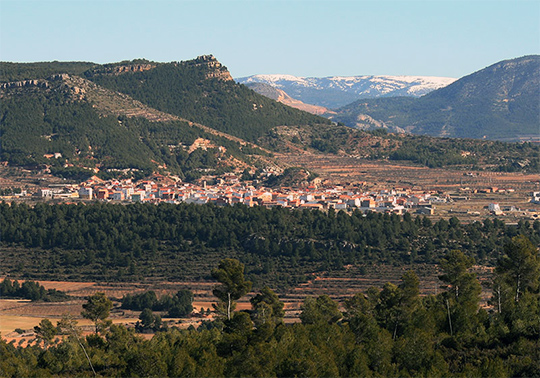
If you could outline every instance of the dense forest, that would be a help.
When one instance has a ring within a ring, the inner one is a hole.
[[[365,293],[359,292],[340,305],[327,296],[308,297],[301,306],[300,323],[287,325],[283,321],[283,304],[271,289],[265,288],[251,300],[252,310],[218,314],[216,320],[203,322],[196,330],[193,326],[186,330],[161,327],[151,340],[140,338],[134,330],[143,331],[142,325],[161,325],[160,317],[147,308],[143,311],[135,329],[113,324],[107,319],[112,303],[101,292],[89,297],[81,314],[95,323],[95,333],[83,337],[74,319],[66,317],[59,321],[56,327],[46,318],[35,329],[38,340],[25,348],[0,340],[0,374],[7,377],[32,376],[173,376],[216,377],[228,376],[289,377],[303,376],[386,377],[534,377],[540,375],[540,310],[539,293],[540,261],[537,248],[524,236],[517,236],[508,241],[496,265],[490,309],[479,308],[480,284],[474,273],[469,272],[475,260],[458,250],[451,251],[440,262],[445,290],[440,294],[421,297],[419,293],[419,279],[412,270],[403,274],[399,285],[385,284],[382,289],[372,288]],[[243,267],[237,260],[225,259],[211,272],[220,284],[214,292],[219,299],[217,308],[224,302],[219,293],[236,292],[237,300],[251,284],[242,277]]]
[[[146,71],[114,75],[103,74],[100,70],[91,70],[85,73],[87,78],[104,87],[127,94],[133,98],[161,111],[182,117],[247,140],[254,142],[274,127],[280,125],[300,125],[331,124],[328,120],[287,106],[267,98],[231,80],[208,77],[216,71],[223,72],[223,67],[217,68],[209,66],[205,60],[196,59],[188,62],[158,64],[155,68]]]
[[[462,225],[457,218],[434,221],[422,216],[354,212],[350,215],[344,212],[302,210],[292,211],[288,209],[238,206],[218,207],[212,205],[170,204],[151,205],[147,204],[120,205],[99,203],[88,205],[50,205],[38,202],[33,208],[25,204],[1,203],[0,208],[0,227],[2,231],[0,268],[11,275],[34,279],[113,280],[133,281],[143,279],[194,280],[207,278],[211,266],[224,257],[236,258],[246,264],[246,274],[257,288],[266,284],[283,289],[307,280],[306,274],[318,271],[342,270],[346,264],[391,264],[403,266],[414,263],[436,263],[451,250],[458,249],[485,265],[493,265],[503,252],[502,246],[514,236],[525,235],[536,245],[540,245],[540,222],[521,221],[513,227],[493,218]]]

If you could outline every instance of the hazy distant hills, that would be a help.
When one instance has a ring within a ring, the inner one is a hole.
[[[338,76],[321,78],[309,77],[298,77],[290,75],[254,75],[235,79],[240,83],[245,84],[260,83],[267,84],[284,91],[291,97],[304,103],[320,106],[332,109],[341,107],[359,99],[370,98],[405,96],[418,97],[454,82],[455,78],[419,76],[362,76],[342,77]]]
[[[337,110],[337,115],[330,117],[336,121],[354,127],[371,127],[373,121],[392,130],[404,130],[414,133],[445,137],[483,138],[501,140],[540,140],[540,56],[532,55],[500,62],[460,79],[445,87],[434,91],[420,98],[383,98],[371,100],[360,100]]]
[[[284,91],[271,85],[264,83],[252,82],[254,83],[247,83],[246,86],[256,92],[264,96],[292,107],[298,109],[314,114],[321,115],[334,114],[336,113],[332,111],[325,107],[311,104],[307,104],[299,100],[295,99],[290,96]]]

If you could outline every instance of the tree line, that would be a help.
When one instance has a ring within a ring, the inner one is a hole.
[[[416,263],[436,264],[449,250],[458,249],[485,265],[493,265],[503,252],[502,246],[515,236],[525,235],[536,245],[540,244],[540,222],[521,221],[516,225],[506,225],[502,221],[490,218],[464,225],[456,218],[433,221],[423,216],[352,212],[292,211],[288,209],[238,206],[220,207],[211,205],[171,204],[150,205],[146,204],[121,205],[100,203],[88,205],[51,205],[40,203],[34,205],[1,203],[0,210],[1,245],[11,256],[0,264],[11,275],[25,274],[28,278],[61,280],[68,276],[74,279],[97,280],[137,280],[159,274],[165,279],[206,279],[211,266],[226,257],[238,258],[246,264],[247,275],[257,288],[265,285],[286,288],[307,280],[306,272],[343,270],[345,265],[393,264],[400,266]]]
[[[6,277],[0,284],[0,298],[16,298],[29,299],[33,301],[39,301],[52,302],[65,301],[69,299],[69,297],[65,292],[54,289],[45,289],[45,287],[34,281],[25,281],[21,284],[16,280],[12,280]]]
[[[159,299],[154,291],[149,291],[138,294],[126,294],[121,300],[122,304],[120,308],[141,311],[148,309],[154,311],[166,311],[168,317],[183,317],[189,315],[193,310],[192,301],[193,303],[193,293],[189,290],[184,289],[178,291],[173,295],[163,295]]]

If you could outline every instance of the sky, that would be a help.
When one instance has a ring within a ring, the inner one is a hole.
[[[86,61],[105,63],[142,58],[162,62],[189,60],[201,55],[213,54],[236,78],[256,74],[287,74],[306,77],[373,75],[411,75],[461,77],[505,59],[540,53],[540,0],[430,0],[418,1],[396,0],[323,0],[319,1],[297,0],[278,1],[274,0],[131,0],[0,0],[0,60],[14,62],[57,61]]]

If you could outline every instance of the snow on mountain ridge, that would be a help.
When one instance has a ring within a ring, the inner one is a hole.
[[[237,79],[238,82],[243,84],[259,82],[271,85],[284,91],[294,98],[307,103],[330,107],[342,106],[357,99],[396,96],[408,96],[419,97],[437,89],[441,88],[453,82],[457,79],[445,77],[419,76],[364,75],[358,76],[333,76],[321,78],[311,77],[302,77],[281,74],[277,75],[269,74],[261,74]]]

